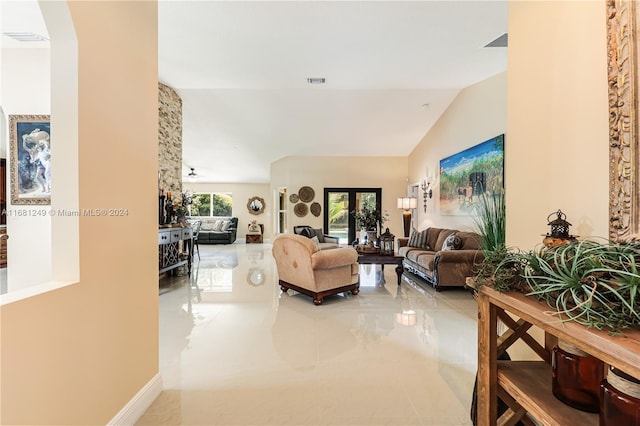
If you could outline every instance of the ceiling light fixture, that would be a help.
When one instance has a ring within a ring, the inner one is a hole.
[[[197,175],[197,173],[196,173],[194,168],[190,168],[191,172],[187,175],[190,177],[196,177]]]
[[[317,77],[315,78],[307,78],[307,82],[310,84],[323,84],[327,81],[326,80],[325,78],[321,78]]]

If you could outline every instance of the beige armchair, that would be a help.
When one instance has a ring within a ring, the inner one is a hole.
[[[359,294],[359,274],[358,253],[352,248],[338,248],[330,250],[320,250],[314,241],[304,236],[292,234],[283,234],[274,239],[272,252],[276,262],[281,291],[286,292],[291,289],[312,297],[315,305],[320,305],[326,296],[348,291],[355,295]]]

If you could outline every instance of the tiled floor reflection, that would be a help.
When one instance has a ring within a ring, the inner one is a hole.
[[[283,295],[277,286],[275,265],[269,244],[235,244],[224,246],[200,245],[201,260],[195,264],[192,279],[172,278],[162,283],[160,302],[160,365],[164,390],[137,424],[146,425],[470,425],[469,410],[477,360],[476,304],[469,292],[455,290],[438,293],[405,280],[398,287],[394,268],[386,267],[383,275],[377,265],[361,265],[361,291],[359,295],[340,295],[328,297],[321,306],[314,306],[309,297],[291,292]]]

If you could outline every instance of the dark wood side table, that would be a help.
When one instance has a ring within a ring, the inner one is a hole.
[[[378,253],[359,253],[358,260],[358,264],[380,264],[383,272],[384,270],[384,265],[387,264],[393,265],[393,264],[397,265],[395,269],[397,276],[397,282],[399,286],[401,283],[401,279],[403,271],[402,260],[403,262],[403,256],[393,255],[395,256],[385,255],[381,255]]]
[[[252,243],[263,243],[263,235],[261,234],[246,234],[246,242],[247,244]]]
[[[264,225],[262,224],[257,224],[260,228],[260,233],[258,234],[254,232],[251,232],[251,223],[250,225],[249,223],[248,228],[250,231],[246,234],[246,238],[245,240],[246,244],[253,243],[263,243]]]

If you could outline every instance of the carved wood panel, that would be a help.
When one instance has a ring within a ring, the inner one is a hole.
[[[608,0],[607,5],[607,44],[609,95],[609,182],[610,195],[609,202],[609,232],[611,241],[619,241],[640,236],[639,206],[640,200],[638,176],[639,151],[638,146],[638,40],[638,8],[635,1]]]

